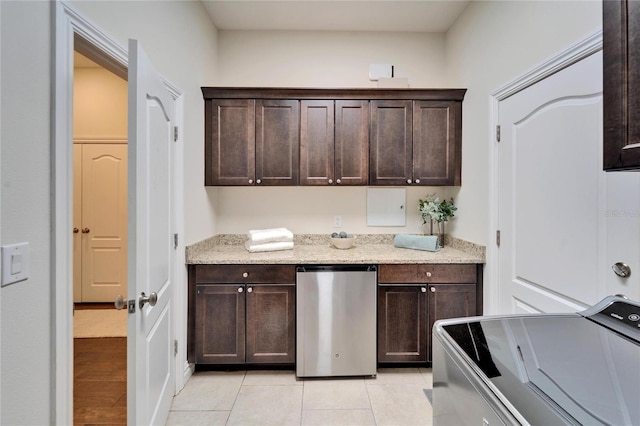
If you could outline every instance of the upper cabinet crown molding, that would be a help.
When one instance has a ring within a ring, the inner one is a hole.
[[[608,171],[640,169],[640,2],[632,0],[603,0],[603,107],[604,169]]]
[[[205,185],[461,185],[462,101],[467,89],[345,89],[201,87],[205,103]]]

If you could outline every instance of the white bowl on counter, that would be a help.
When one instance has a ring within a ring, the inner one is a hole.
[[[354,246],[356,237],[352,235],[350,235],[345,238],[333,237],[330,238],[333,246],[338,249],[349,249],[353,247]]]

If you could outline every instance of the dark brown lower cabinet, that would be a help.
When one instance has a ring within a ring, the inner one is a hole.
[[[415,265],[380,265],[379,270],[378,305],[378,363],[424,363],[431,362],[431,335],[433,325],[437,320],[478,315],[482,314],[482,266],[473,264],[432,264]]]
[[[426,286],[388,286],[380,285],[378,289],[378,363],[395,362],[427,362],[427,343]]]
[[[295,360],[295,271],[293,266],[230,266],[196,265],[190,267],[190,283],[193,287],[190,295],[189,312],[189,361],[199,364],[221,365],[228,364],[293,364]]]

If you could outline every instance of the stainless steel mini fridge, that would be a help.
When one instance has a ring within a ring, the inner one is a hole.
[[[298,267],[297,273],[296,354],[296,373],[298,377],[359,376],[376,376],[376,312],[377,274],[375,265],[310,265]]]

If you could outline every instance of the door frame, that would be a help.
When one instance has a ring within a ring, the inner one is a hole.
[[[491,172],[490,179],[489,199],[491,208],[487,256],[486,274],[485,285],[486,292],[489,297],[485,297],[485,315],[503,314],[504,307],[500,305],[500,292],[503,287],[499,281],[499,249],[496,243],[496,233],[500,229],[499,218],[499,184],[500,180],[499,169],[499,142],[497,142],[497,127],[499,123],[499,105],[501,101],[517,93],[595,53],[602,50],[602,31],[599,30],[565,49],[554,56],[516,78],[490,94],[490,117],[489,136],[490,168]]]
[[[52,16],[54,30],[52,76],[53,81],[52,90],[52,136],[53,140],[52,153],[52,202],[53,218],[51,288],[52,325],[51,330],[51,350],[52,354],[51,379],[53,384],[51,421],[55,424],[73,424],[73,271],[72,267],[73,249],[72,233],[73,171],[72,153],[73,143],[73,66],[74,36],[78,35],[90,43],[101,56],[108,58],[114,65],[126,68],[128,64],[128,50],[117,43],[107,34],[84,17],[65,1],[55,1]],[[184,238],[179,238],[175,256],[174,307],[174,334],[181,349],[175,359],[176,374],[175,393],[184,386],[192,371],[186,359],[186,271]],[[176,206],[183,206],[184,193],[183,146],[184,98],[183,93],[164,78],[163,82],[175,101],[177,126],[180,130],[176,144],[173,164],[175,181],[173,198]],[[184,208],[175,209],[175,229],[179,236],[184,236]]]

